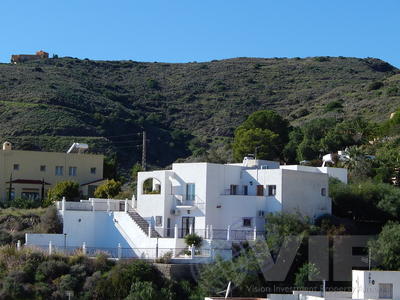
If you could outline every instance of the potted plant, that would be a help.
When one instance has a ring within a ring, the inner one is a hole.
[[[196,248],[194,249],[199,249],[201,246],[203,239],[203,238],[195,233],[191,233],[193,234],[189,234],[184,237],[185,242],[188,247],[188,250],[184,252],[185,254],[185,256],[187,256],[191,255],[191,251],[190,250],[193,245]]]

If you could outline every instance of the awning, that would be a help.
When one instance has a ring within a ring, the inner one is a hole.
[[[43,183],[43,181],[41,180],[23,179],[14,179],[16,180],[12,180],[11,183],[20,184],[33,184],[42,185]],[[45,185],[51,185],[50,183],[44,182]],[[5,182],[9,184],[11,182],[9,181]]]

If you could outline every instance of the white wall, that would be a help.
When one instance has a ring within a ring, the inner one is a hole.
[[[88,247],[105,247],[116,248],[119,242],[124,249],[130,246],[116,227],[114,220],[114,215],[112,212],[96,211],[65,211],[62,213],[63,221],[63,233],[67,233],[67,246],[81,246],[84,241]]]
[[[353,299],[379,299],[379,284],[389,283],[393,284],[393,300],[400,300],[400,271],[365,271],[353,270],[352,275]]]
[[[28,245],[33,245],[42,247],[44,246],[48,246],[50,241],[51,241],[53,246],[59,247],[63,247],[64,245],[64,238],[65,238],[63,234],[32,234],[26,233],[25,236],[25,244]]]
[[[328,196],[329,192],[328,187],[328,176],[324,174],[318,173],[306,172],[290,170],[282,170],[283,174],[282,189],[283,193],[282,194],[282,210],[286,213],[294,213],[298,212],[302,215],[307,216],[313,219],[324,214],[331,214],[331,200]],[[321,188],[325,188],[326,192],[326,196],[321,196]]]
[[[343,182],[347,184],[348,180],[348,173],[347,169],[343,168],[323,167],[316,167],[297,165],[281,165],[280,168],[307,172],[322,173],[326,174],[330,177],[336,178]]]

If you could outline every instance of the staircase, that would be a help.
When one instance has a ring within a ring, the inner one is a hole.
[[[148,222],[135,211],[129,211],[128,214],[131,218],[142,230],[148,236],[149,226]],[[161,237],[159,233],[153,228],[151,230],[151,237]]]

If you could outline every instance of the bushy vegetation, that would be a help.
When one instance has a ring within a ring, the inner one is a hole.
[[[64,196],[66,200],[67,201],[79,201],[80,194],[79,189],[79,185],[77,182],[71,181],[59,181],[54,187],[49,189],[46,201],[45,200],[46,205],[50,205],[56,201],[61,201]]]
[[[112,198],[118,195],[121,191],[121,183],[112,179],[111,180],[107,180],[102,184],[97,187],[93,195],[97,198]]]
[[[141,299],[145,300],[156,299],[189,299],[190,285],[186,282],[178,283],[165,278],[161,274],[155,267],[148,263],[140,260],[121,262],[116,263],[107,259],[107,255],[99,253],[94,260],[78,253],[69,257],[59,254],[47,255],[27,248],[17,251],[14,247],[6,246],[0,248],[0,259],[2,263],[0,299],[62,299],[67,298],[69,292],[76,299]]]
[[[62,230],[62,225],[57,215],[55,207],[47,207],[49,208],[25,209],[18,209],[14,208],[2,209],[0,211],[0,245],[11,244],[15,244],[19,239],[23,244],[25,240],[25,233],[30,233],[34,232],[39,233],[60,233]]]

